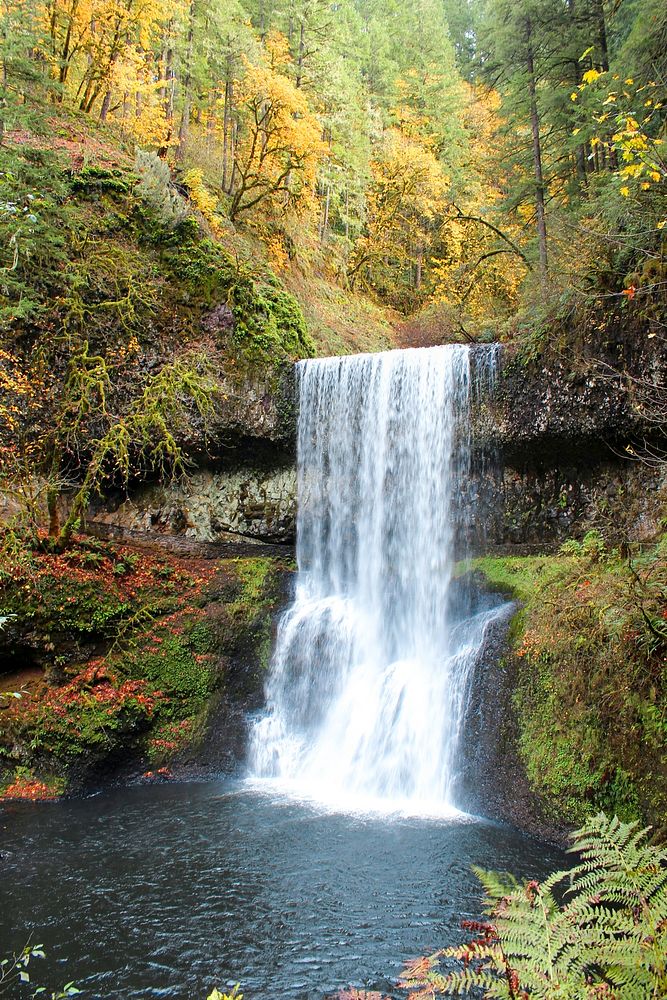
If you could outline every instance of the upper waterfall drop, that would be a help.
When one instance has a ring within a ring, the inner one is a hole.
[[[492,381],[497,348],[475,348],[477,378],[471,378],[471,349],[457,345],[311,360],[299,364],[297,579],[295,600],[280,624],[266,689],[267,713],[255,723],[251,737],[250,768],[255,777],[279,779],[299,794],[352,807],[447,811],[452,809],[457,750],[470,677],[493,611],[463,612],[454,596],[453,578],[457,545],[466,535],[466,522],[475,516],[466,491],[471,459],[470,407],[476,384]]]

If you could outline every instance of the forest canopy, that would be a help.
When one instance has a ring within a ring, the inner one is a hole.
[[[0,9],[2,136],[18,140],[33,133],[43,111],[77,113],[116,131],[127,142],[168,162],[186,194],[218,235],[240,226],[263,241],[276,271],[293,263],[322,268],[334,279],[409,314],[433,303],[451,311],[462,329],[512,315],[521,305],[569,294],[585,299],[602,295],[628,300],[664,298],[667,270],[664,258],[667,227],[665,116],[667,81],[667,7],[659,0],[166,0],[5,0]],[[30,231],[32,211],[7,199],[0,207],[8,234],[2,249],[4,270],[12,270]],[[15,213],[22,213],[20,235],[10,228]]]

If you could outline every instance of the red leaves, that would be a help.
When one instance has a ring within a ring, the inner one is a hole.
[[[173,779],[173,772],[168,767],[162,766],[153,771],[154,770],[149,770],[143,773],[142,778],[152,781],[167,781]]]
[[[122,681],[99,660],[93,660],[67,684],[56,688],[48,688],[41,699],[12,704],[9,710],[26,722],[39,721],[41,726],[49,729],[49,715],[55,722],[66,718],[77,719],[83,710],[99,707],[105,710],[108,716],[116,716],[128,708],[138,709],[149,718],[155,709],[160,692],[149,690],[145,680],[128,680]]]
[[[62,553],[40,551],[38,559],[34,565],[17,573],[11,585],[24,584],[38,602],[43,595],[52,595],[57,591],[60,598],[60,611],[80,601],[82,592],[93,590],[99,594],[101,602],[114,598],[118,603],[151,600],[162,600],[173,593],[175,584],[184,591],[206,585],[215,573],[215,564],[194,565],[172,556],[156,556],[141,550],[134,550],[126,546],[92,544],[86,538],[77,538],[75,546]]]
[[[187,743],[192,733],[193,723],[192,719],[187,718],[176,722],[168,723],[160,728],[159,735],[157,735],[149,741],[149,747],[152,754],[156,755],[171,754],[180,749]]]
[[[44,801],[58,799],[58,794],[46,783],[31,779],[21,778],[17,778],[14,782],[5,789],[0,795],[0,799],[11,800],[27,800],[36,801],[40,800]]]

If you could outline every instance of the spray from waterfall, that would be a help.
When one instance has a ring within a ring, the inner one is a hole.
[[[303,796],[359,808],[407,809],[414,812],[452,810],[462,725],[471,677],[494,609],[472,611],[456,598],[455,564],[470,521],[479,513],[470,509],[468,482],[471,458],[470,401],[483,383],[492,383],[496,348],[475,348],[474,378],[471,372],[471,350],[460,345],[305,361],[298,366],[299,389],[297,558],[299,568],[294,602],[281,621],[266,690],[267,710],[253,727],[250,755],[251,772]]]

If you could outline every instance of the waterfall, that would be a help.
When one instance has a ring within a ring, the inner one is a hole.
[[[406,808],[416,812],[453,809],[457,756],[469,682],[493,609],[471,609],[456,590],[455,565],[475,511],[470,508],[467,480],[471,460],[470,403],[482,384],[493,379],[496,348],[475,348],[475,363],[471,371],[471,349],[460,345],[303,361],[299,365],[297,580],[294,602],[281,621],[266,688],[267,712],[253,724],[249,762],[252,774],[315,799],[370,808]]]

